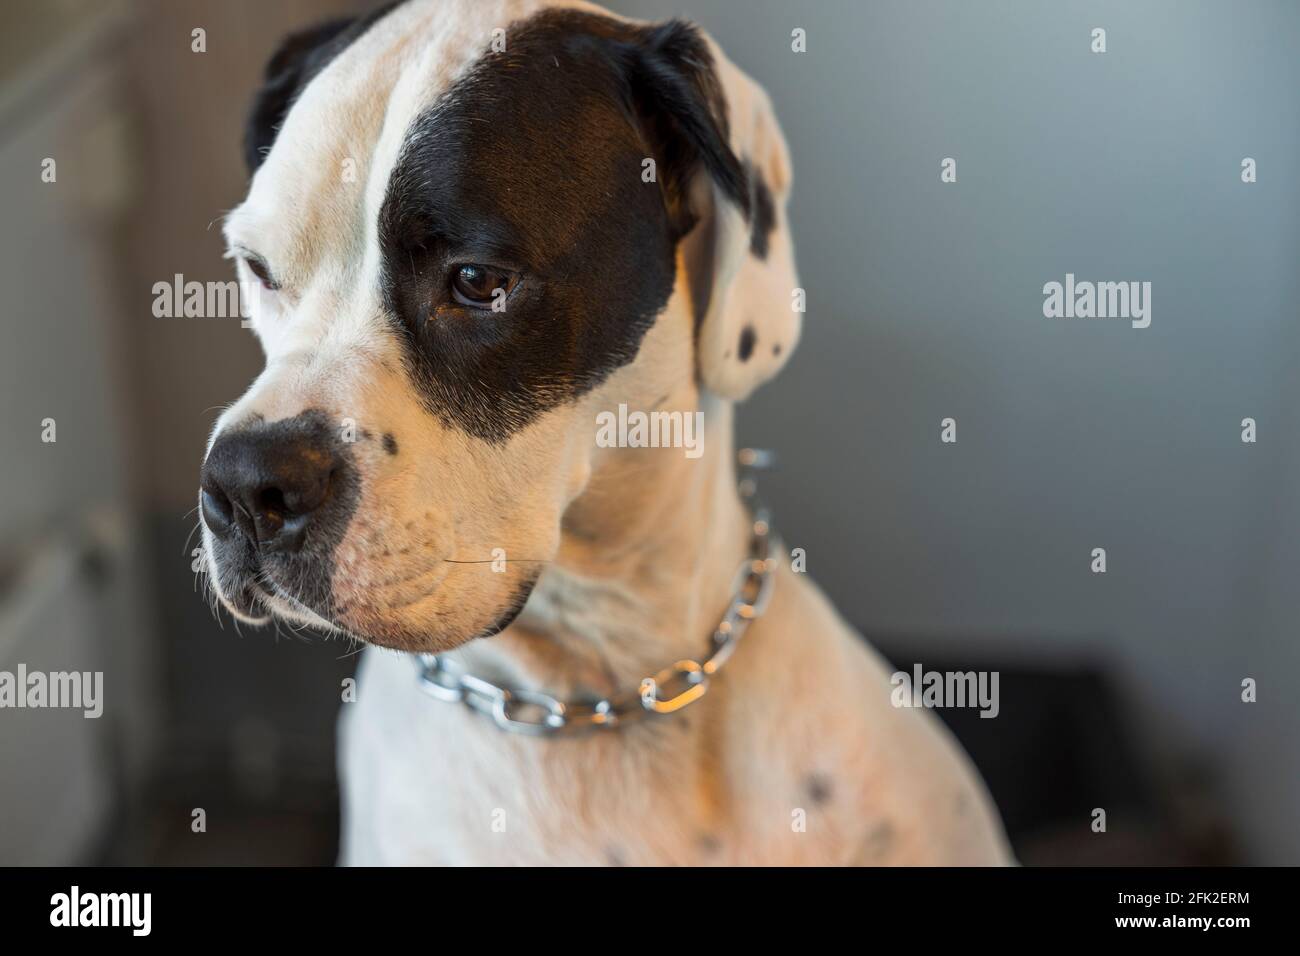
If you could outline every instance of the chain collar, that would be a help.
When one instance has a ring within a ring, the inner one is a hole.
[[[712,634],[708,656],[702,661],[686,658],[641,681],[638,690],[591,703],[562,701],[542,692],[501,687],[471,675],[443,655],[415,654],[420,688],[439,701],[464,704],[472,710],[490,717],[500,730],[535,736],[568,736],[600,729],[609,729],[653,715],[672,714],[705,696],[710,682],[732,656],[750,623],[763,615],[771,596],[776,565],[768,512],[756,501],[756,484],[749,470],[768,467],[773,459],[769,452],[743,448],[739,454],[742,476],[738,490],[752,513],[749,554],[736,571],[729,606]]]

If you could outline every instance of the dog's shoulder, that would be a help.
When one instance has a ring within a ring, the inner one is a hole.
[[[891,677],[895,670],[836,610],[813,580],[787,567],[781,568],[768,612],[752,629],[728,676],[745,687],[736,693],[734,749],[753,765],[742,769],[756,787],[765,779],[769,789],[784,790],[793,818],[788,823],[820,828],[832,845],[821,849],[830,862],[860,864],[997,864],[1009,861],[1009,852],[992,802],[969,760],[941,722],[928,711],[894,706]]]

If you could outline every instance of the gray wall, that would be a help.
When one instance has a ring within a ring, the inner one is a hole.
[[[623,0],[614,7],[639,18],[689,15],[769,90],[791,146],[796,180],[791,216],[809,306],[802,345],[784,374],[741,410],[741,438],[777,449],[783,466],[766,487],[789,543],[808,548],[809,569],[857,627],[923,657],[928,650],[1002,659],[1099,655],[1119,662],[1154,764],[1191,750],[1227,767],[1230,802],[1258,860],[1297,863],[1300,849],[1293,813],[1300,800],[1300,710],[1295,699],[1300,457],[1296,453],[1300,198],[1293,162],[1300,153],[1300,5],[1292,3],[1000,3],[809,0],[735,0]],[[1044,319],[1042,286],[1070,271],[1080,279],[1151,281],[1154,321],[1143,331],[1120,321]],[[1240,703],[1241,678],[1260,681],[1260,703]],[[1108,574],[1090,573],[1091,548],[1107,548]],[[940,444],[939,421],[957,419],[958,444]],[[1258,419],[1259,443],[1241,443],[1240,420]],[[958,159],[958,183],[940,183],[942,158]],[[1108,53],[1090,53],[1091,28],[1107,29]],[[1241,183],[1240,161],[1258,160],[1259,182]],[[807,30],[807,53],[790,52],[790,30]]]

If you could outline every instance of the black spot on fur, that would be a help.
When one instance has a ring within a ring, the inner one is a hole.
[[[772,352],[773,356],[779,356],[782,351],[782,347],[780,343],[773,344]]]
[[[869,859],[877,859],[885,855],[894,845],[896,838],[895,827],[888,821],[883,821],[876,825],[868,832],[863,845],[863,850]]]
[[[770,236],[775,227],[775,208],[772,195],[760,172],[747,164],[746,168],[753,196],[750,244],[751,253],[761,260],[765,260],[769,251]]]
[[[284,39],[266,66],[264,85],[255,95],[245,126],[244,155],[249,172],[254,172],[263,162],[292,106],[304,88],[337,56],[376,22],[397,6],[400,0],[395,0],[380,7],[363,17],[334,19],[291,34]]]
[[[725,108],[707,46],[695,29],[680,21],[645,27],[575,11],[547,11],[510,26],[508,52],[486,54],[413,125],[390,179],[379,220],[386,303],[406,347],[408,369],[429,410],[446,424],[488,441],[503,442],[542,413],[586,392],[635,358],[644,335],[668,301],[675,279],[675,244],[695,222],[685,200],[690,177],[702,166],[743,209],[750,205],[743,169],[726,144]],[[470,262],[520,276],[501,313],[462,306],[448,294],[452,270]],[[641,180],[642,159],[655,157],[659,183],[653,188]]]
[[[722,848],[721,841],[715,836],[711,834],[705,833],[697,836],[697,845],[701,852],[707,855],[714,855],[720,852]]]
[[[747,362],[751,357],[757,341],[757,334],[752,326],[747,325],[742,330],[738,344],[738,357],[741,362]]]
[[[382,440],[384,449],[389,455],[395,456],[398,452],[398,446],[394,436],[390,433],[385,433]]]
[[[805,782],[806,791],[812,803],[819,806],[828,802],[832,796],[832,784],[830,778],[820,773],[813,773],[808,776]]]

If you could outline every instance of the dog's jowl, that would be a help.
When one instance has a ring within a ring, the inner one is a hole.
[[[766,94],[691,24],[627,22],[588,5],[519,0],[405,0],[358,21],[339,21],[290,36],[271,61],[245,136],[252,185],[224,228],[241,280],[260,285],[250,320],[267,357],[264,372],[216,424],[200,480],[208,579],[222,603],[241,620],[282,619],[367,643],[357,698],[343,713],[344,861],[359,863],[994,863],[1008,859],[998,817],[965,757],[926,710],[891,707],[889,670],[836,613],[737,489],[731,409],[787,362],[800,336],[799,290],[786,211],[793,182],[788,149]],[[630,409],[693,425],[683,442],[602,441],[600,426]]]

